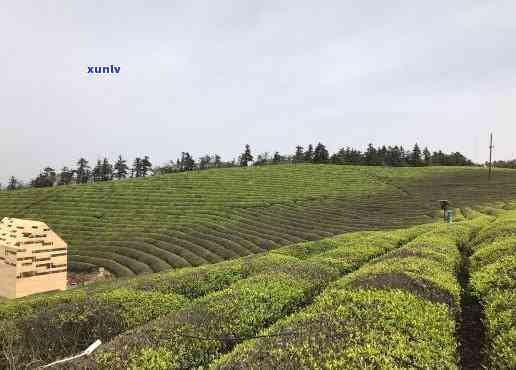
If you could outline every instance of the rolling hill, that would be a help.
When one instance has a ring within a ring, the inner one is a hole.
[[[438,199],[448,198],[456,210],[455,215],[460,218],[474,207],[487,203],[505,202],[516,196],[516,170],[497,170],[493,181],[487,182],[486,169],[463,167],[392,168],[303,164],[208,170],[84,185],[0,192],[0,217],[6,216],[41,220],[47,223],[69,242],[70,268],[78,271],[101,265],[117,276],[128,276],[177,268],[203,265],[261,252],[302,241],[316,240],[352,231],[371,229],[399,228],[431,221],[437,217]]]
[[[64,292],[46,294],[0,303],[0,368],[34,368],[81,351],[98,338],[105,342],[93,355],[63,364],[61,369],[175,369],[198,368],[220,369],[319,368],[467,369],[474,368],[507,369],[516,367],[516,323],[514,313],[516,281],[516,201],[495,205],[484,207],[484,212],[470,210],[461,221],[450,224],[439,222],[393,230],[352,232],[316,241],[297,243],[263,253],[208,265],[114,280]],[[472,300],[483,314],[482,320],[467,316]]]

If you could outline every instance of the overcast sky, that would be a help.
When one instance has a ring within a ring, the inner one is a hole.
[[[163,164],[185,150],[197,157],[207,153],[219,153],[225,159],[235,158],[247,142],[255,152],[293,152],[295,146],[323,141],[331,151],[346,145],[365,147],[368,143],[413,145],[414,141],[434,149],[457,150],[477,161],[486,160],[489,130],[495,133],[495,159],[516,158],[516,1],[476,0],[400,1],[300,1],[224,1],[100,1],[5,0],[0,13],[0,133],[1,183],[13,174],[26,181],[46,166],[72,166],[81,155],[93,162],[102,157],[150,155],[153,164]],[[87,66],[121,66],[119,75],[88,75]]]

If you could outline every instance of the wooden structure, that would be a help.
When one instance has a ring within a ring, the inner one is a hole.
[[[65,290],[67,283],[67,244],[43,222],[34,221],[11,218],[3,218],[0,222],[0,295],[9,298],[17,298],[37,293],[58,290]]]

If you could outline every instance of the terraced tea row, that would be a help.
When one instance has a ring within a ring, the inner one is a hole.
[[[455,338],[456,319],[460,311],[459,293],[460,289],[455,272],[460,258],[457,245],[469,237],[470,232],[479,226],[468,224],[457,224],[452,226],[438,225],[432,230],[420,235],[406,245],[372,261],[355,272],[344,277],[334,283],[318,297],[313,305],[276,323],[259,334],[264,338],[246,340],[228,354],[211,364],[210,368],[218,369],[303,368],[347,368],[352,369],[375,368],[458,368],[457,344]]]
[[[459,282],[464,257],[459,252],[458,245],[471,245],[475,252],[471,257],[472,287],[485,306],[487,334],[485,365],[489,368],[511,368],[514,364],[514,293],[515,269],[513,236],[516,232],[516,213],[498,207],[509,207],[504,203],[476,210],[463,208],[467,221],[451,224],[427,224],[395,231],[354,232],[316,241],[298,243],[256,255],[199,267],[118,280],[90,287],[57,294],[44,295],[0,304],[0,330],[4,333],[1,353],[11,353],[10,362],[17,364],[42,364],[81,350],[95,339],[111,340],[92,357],[70,364],[66,368],[98,368],[105,369],[140,368],[166,369],[202,367],[219,368],[348,368],[460,368],[458,327],[462,321],[461,286]]]
[[[103,266],[119,277],[215,262],[272,249],[305,240],[316,240],[345,232],[368,229],[395,228],[432,221],[437,215],[437,199],[448,198],[459,211],[475,205],[505,201],[516,195],[516,171],[500,171],[491,183],[486,182],[484,170],[475,168],[389,168],[303,165],[294,166],[283,165],[258,168],[226,169],[168,175],[108,183],[0,193],[0,214],[45,220],[70,243],[70,268],[74,270],[90,269],[95,266]]]
[[[105,346],[93,357],[75,364],[73,368],[90,368],[113,369],[138,368],[175,369],[203,367],[224,368],[329,368],[334,367],[361,368],[380,366],[435,368],[437,364],[450,368],[457,367],[455,320],[460,312],[460,290],[455,270],[460,258],[457,245],[490,219],[484,217],[471,222],[453,225],[426,225],[395,232],[355,233],[321,241],[298,244],[273,251],[268,255],[282,255],[297,262],[297,268],[266,273],[242,280],[222,291],[210,294],[178,311],[117,337]],[[352,272],[325,289],[312,306],[310,297],[339,275]]]
[[[481,231],[472,243],[473,254],[470,258],[471,280],[472,293],[480,300],[484,313],[484,325],[486,329],[484,341],[484,367],[492,369],[511,369],[516,368],[516,212],[509,212],[501,214],[498,219],[489,226]]]
[[[412,239],[428,227],[424,226],[412,229],[388,232],[369,232],[353,233],[316,242],[301,243],[271,252],[210,265],[114,281],[82,289],[76,289],[61,293],[38,296],[0,304],[0,353],[12,354],[0,362],[0,367],[31,363],[38,365],[81,350],[91,342],[99,338],[107,340],[118,334],[162,316],[167,325],[175,323],[181,332],[193,334],[189,328],[196,329],[188,323],[189,318],[202,327],[206,321],[205,330],[213,331],[220,323],[219,334],[232,327],[232,336],[245,335],[259,330],[270,321],[274,321],[306,304],[313,296],[341,274],[354,270],[372,258],[398,247]],[[307,256],[317,251],[334,252],[327,260],[307,261]],[[203,358],[210,358],[224,349],[219,342],[212,344]],[[190,348],[191,342],[177,342],[178,347]],[[302,256],[303,249],[309,251]],[[150,324],[149,330],[157,326]]]

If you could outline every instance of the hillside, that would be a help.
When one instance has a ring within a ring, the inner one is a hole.
[[[425,368],[468,369],[472,368],[507,369],[516,367],[516,323],[514,313],[516,282],[515,268],[516,202],[509,202],[503,208],[485,207],[486,213],[471,210],[465,219],[450,225],[440,222],[387,231],[366,231],[349,233],[317,241],[298,243],[255,255],[215,264],[123,279],[53,294],[42,295],[0,303],[0,368],[33,368],[81,351],[97,338],[106,343],[92,356],[64,365],[62,369],[181,369],[202,367],[211,369],[320,368]],[[472,319],[468,313],[473,306],[483,313]]]
[[[516,170],[497,170],[493,181],[487,182],[485,169],[453,167],[399,168],[318,165],[280,165],[250,168],[218,169],[84,185],[0,192],[0,217],[6,216],[42,220],[62,235],[70,244],[70,269],[79,270],[101,265],[120,277],[181,267],[196,266],[265,251],[305,240],[316,240],[350,231],[402,227],[435,220],[438,199],[450,199],[458,217],[469,208],[489,202],[504,202],[516,196]]]

